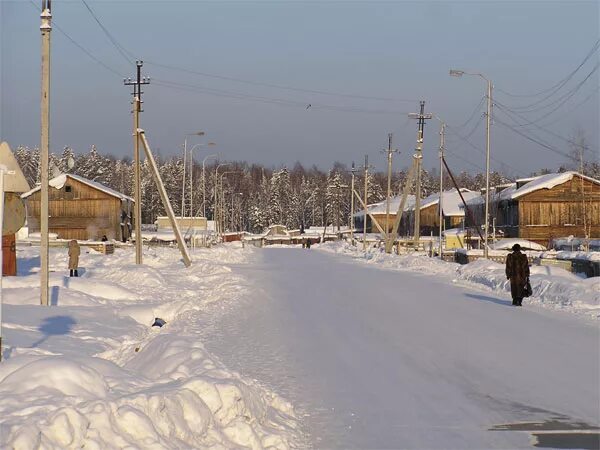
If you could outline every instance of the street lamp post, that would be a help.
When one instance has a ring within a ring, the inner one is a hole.
[[[184,140],[184,151],[183,166],[182,189],[182,196],[181,217],[183,218],[185,215],[185,187],[186,177],[187,155],[187,136],[204,136],[206,132],[202,131],[198,131],[198,132],[186,134]],[[193,163],[191,164],[190,175],[193,169]],[[191,204],[190,207],[191,210]]]
[[[215,178],[214,195],[215,201],[214,199],[213,212],[213,219],[215,222],[215,226],[217,233],[219,232],[218,213],[219,191],[219,184],[218,171],[220,167],[225,167],[231,165],[228,163],[222,163],[217,165],[215,169]]]
[[[205,165],[206,160],[210,158],[215,158],[219,156],[216,154],[210,154],[212,155],[208,155],[203,159],[202,164],[202,175],[203,187],[202,185],[203,193],[203,217],[206,218],[206,197],[205,193],[206,189]]]
[[[452,76],[460,77],[464,75],[471,75],[478,76],[485,80],[487,84],[487,101],[486,124],[486,183],[485,206],[484,256],[487,259],[489,255],[488,241],[489,231],[489,209],[490,187],[490,131],[492,108],[492,88],[493,86],[491,81],[481,73],[471,73],[460,70],[450,70],[449,74]]]
[[[190,217],[194,217],[193,202],[193,163],[193,149],[200,147],[211,147],[217,145],[213,142],[210,142],[206,144],[197,144],[193,146],[190,150],[190,177],[189,175],[190,181]]]
[[[222,235],[225,230],[225,195],[223,185],[223,181],[224,175],[231,173],[235,173],[238,171],[225,171],[220,174],[220,182],[217,184],[220,186],[221,192],[219,203],[220,203],[219,208],[218,207],[219,212],[218,216],[222,222],[219,228]]]

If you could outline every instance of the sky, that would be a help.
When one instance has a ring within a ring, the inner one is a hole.
[[[123,85],[123,77],[134,77],[136,58],[144,61],[143,75],[151,77],[151,84],[144,87],[142,124],[153,150],[165,157],[181,154],[185,135],[204,130],[205,137],[188,136],[188,146],[216,142],[216,147],[197,147],[193,154],[197,161],[216,151],[221,159],[261,163],[271,167],[293,166],[295,162],[327,169],[335,162],[362,164],[366,153],[375,169],[385,170],[388,133],[393,133],[394,169],[409,167],[415,146],[417,125],[407,114],[418,111],[420,99],[426,102],[425,109],[449,124],[446,139],[447,161],[452,169],[479,172],[485,169],[485,81],[477,76],[449,77],[451,68],[482,74],[493,82],[495,106],[491,131],[491,167],[519,178],[542,168],[554,169],[568,163],[569,140],[578,129],[583,131],[590,149],[588,159],[598,158],[599,139],[598,64],[599,49],[558,91],[549,90],[577,68],[599,39],[599,7],[596,1],[308,1],[98,1],[85,0],[110,35],[108,37],[81,0],[54,0],[51,67],[51,151],[60,152],[68,145],[81,154],[95,144],[99,151],[121,157],[132,157],[131,88]],[[39,146],[40,55],[39,8],[42,0],[0,0],[0,138],[12,145]],[[424,168],[438,167],[439,122],[434,118],[425,124]]]

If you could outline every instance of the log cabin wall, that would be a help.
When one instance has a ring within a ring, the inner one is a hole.
[[[582,188],[582,178],[574,175],[573,179],[551,189],[541,189],[522,196],[518,200],[518,206],[519,226],[518,237],[534,241],[543,245],[548,245],[551,239],[568,236],[585,237],[584,222],[587,226],[591,238],[600,238],[600,185],[584,179]]]
[[[129,211],[127,202],[109,194],[72,178],[68,177],[66,182],[61,189],[50,187],[49,192],[49,231],[58,235],[60,239],[99,240],[104,234],[110,239],[121,239],[121,210]],[[40,232],[40,203],[41,191],[36,191],[27,198],[27,218],[30,232]]]

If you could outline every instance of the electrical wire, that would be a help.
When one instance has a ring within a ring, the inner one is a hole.
[[[527,120],[524,116],[514,112],[511,113],[505,106],[498,102],[494,102],[494,104],[498,109],[515,123],[519,127],[524,126],[518,120],[513,117],[513,113],[522,119]],[[556,133],[555,132],[537,124],[532,124],[537,128],[571,145],[578,145],[577,143],[570,139],[564,137]]]
[[[537,107],[531,108],[519,106],[513,107],[508,109],[514,110],[518,110],[524,113],[530,113],[540,111],[548,108],[558,103],[563,104],[574,95],[597,70],[600,64],[597,63],[587,76],[573,88],[551,102]]]
[[[480,153],[485,156],[486,152],[482,149],[473,144],[473,143],[456,131],[455,131],[453,126],[447,125],[449,131],[459,138],[471,147]],[[524,172],[511,166],[508,164],[495,158],[494,156],[490,155],[490,160],[491,160],[500,165],[510,169],[516,173],[524,175]]]
[[[589,73],[587,77],[583,80],[572,90],[568,93],[569,95],[562,100],[557,106],[550,111],[539,117],[534,120],[530,120],[518,126],[524,127],[530,125],[534,125],[538,123],[555,112],[561,107],[576,94],[586,81],[597,71],[600,64],[597,64],[593,70]],[[508,106],[504,105],[505,108],[514,113],[519,113],[515,109],[507,107]]]
[[[467,121],[460,125],[453,128],[457,129],[461,129],[467,126],[473,119],[480,110],[486,98],[486,96],[482,96],[479,102],[467,120]]]
[[[135,59],[132,54],[125,49],[111,34],[108,30],[103,24],[85,0],[81,0],[84,5],[89,12],[105,34],[109,39],[113,45],[125,60],[130,64],[132,64],[132,61]]]
[[[595,95],[600,91],[600,86],[598,86],[585,98],[580,102],[575,105],[564,113],[563,116],[560,116],[553,120],[549,122],[547,122],[541,125],[542,127],[546,127],[550,126],[554,124],[563,118],[564,115],[567,115],[575,111],[585,104],[586,103]]]
[[[546,97],[548,98],[550,97],[559,90],[578,72],[600,47],[600,38],[595,43],[592,48],[585,57],[583,61],[570,73],[565,77],[559,81],[554,85],[546,89],[537,92],[533,94],[516,94],[497,88],[495,90],[512,97],[530,98],[539,96],[551,91],[553,91]]]
[[[534,143],[541,147],[553,152],[559,155],[567,158],[573,160],[577,160],[573,156],[561,151],[546,143],[531,136],[526,134],[520,130],[516,129],[512,126],[501,120],[495,117],[495,122],[503,126],[517,134]]]
[[[280,98],[251,95],[238,92],[220,89],[210,88],[203,86],[177,82],[173,81],[154,78],[153,85],[184,91],[210,95],[214,96],[259,102],[263,103],[307,109],[325,110],[343,112],[374,114],[384,114],[393,115],[391,114],[405,115],[409,113],[403,111],[367,109],[363,108],[322,104],[310,103],[306,101],[302,101]]]
[[[53,28],[55,28],[63,35],[74,45],[87,55],[91,59],[112,73],[115,74],[121,78],[123,77],[122,73],[105,63],[101,60],[96,57],[89,51],[68,34],[53,20],[52,23]],[[42,10],[31,0],[30,0],[30,4],[39,12]]]
[[[202,72],[186,68],[174,66],[146,60],[146,64],[171,70],[177,71],[209,78],[236,82],[255,86],[266,87],[284,90],[321,95],[351,98],[357,99],[382,101],[391,102],[404,102],[417,103],[419,100],[380,97],[357,95],[353,94],[311,89],[297,87],[256,81],[226,76]]]

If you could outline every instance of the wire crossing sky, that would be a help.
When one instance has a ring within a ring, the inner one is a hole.
[[[477,1],[390,1],[386,2],[238,1],[215,2],[54,0],[53,9],[51,96],[51,150],[59,153],[67,144],[77,152],[87,152],[94,143],[100,152],[122,157],[131,157],[130,93],[122,84],[122,78],[133,76],[135,59],[145,60],[144,75],[153,79],[145,88],[142,126],[162,156],[179,155],[185,134],[203,130],[223,159],[263,163],[276,167],[300,163],[328,168],[335,162],[361,161],[367,152],[378,169],[384,168],[387,133],[392,132],[401,154],[393,159],[396,170],[408,166],[415,146],[416,125],[406,117],[425,99],[426,110],[448,122],[447,146],[452,169],[476,170],[484,164],[485,83],[477,77],[450,78],[447,71],[452,68],[482,73],[494,82],[494,122],[492,128],[492,168],[520,176],[536,170],[569,164],[570,142],[577,129],[583,130],[590,148],[589,158],[598,157],[598,113],[599,7],[596,1],[511,2]],[[13,145],[39,146],[40,43],[38,2],[1,0],[0,5],[0,138]],[[425,127],[424,168],[436,167],[439,124],[431,120]]]

